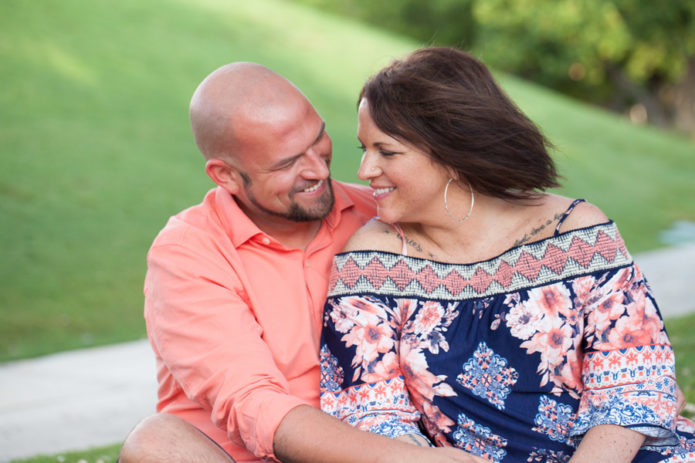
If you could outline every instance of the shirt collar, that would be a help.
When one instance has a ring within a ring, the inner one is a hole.
[[[265,236],[267,235],[257,227],[255,223],[250,220],[240,208],[234,199],[232,195],[221,187],[217,187],[213,192],[215,207],[217,213],[225,231],[231,239],[234,246],[238,248],[250,239],[259,234]],[[324,223],[333,231],[340,223],[342,212],[355,204],[347,193],[342,183],[332,180],[335,199],[334,205],[328,216],[324,219]]]

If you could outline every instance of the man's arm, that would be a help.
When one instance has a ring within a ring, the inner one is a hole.
[[[244,287],[228,260],[211,252],[185,245],[178,245],[178,241],[191,242],[189,236],[184,240],[172,240],[153,247],[148,256],[148,273],[146,281],[146,319],[150,338],[173,380],[183,389],[187,397],[208,412],[212,424],[226,431],[231,440],[261,457],[273,457],[272,444],[273,434],[281,419],[293,408],[307,402],[290,394],[289,383],[275,363],[273,356],[263,337],[263,331],[244,297]]]
[[[435,463],[452,463],[457,462],[466,463],[487,462],[488,460],[468,454],[460,449],[446,448],[421,447],[399,440],[358,430],[325,413],[308,406],[298,406],[290,411],[281,422],[275,433],[274,446],[276,456],[285,463],[329,463],[333,462],[398,463],[416,462]]]

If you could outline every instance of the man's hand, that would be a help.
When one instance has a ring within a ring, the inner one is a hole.
[[[683,411],[684,410],[686,405],[686,401],[684,395],[682,391],[678,385],[676,385],[677,387],[676,392],[677,410],[677,414],[680,415]]]

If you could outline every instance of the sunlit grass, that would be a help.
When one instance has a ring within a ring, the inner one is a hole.
[[[187,119],[187,105],[195,86],[212,70],[229,61],[250,60],[263,63],[292,79],[314,103],[326,121],[334,143],[333,173],[338,179],[353,180],[360,159],[355,140],[355,98],[364,79],[382,65],[419,45],[371,28],[276,0],[241,2],[221,0],[82,1],[76,0],[0,1],[0,195],[0,361],[56,351],[134,339],[144,336],[142,293],[146,250],[169,216],[199,201],[212,183],[204,176],[202,159],[194,147]],[[678,219],[695,221],[692,180],[695,172],[695,148],[684,139],[638,127],[521,81],[501,76],[504,86],[559,147],[557,159],[567,179],[563,194],[585,197],[601,206],[618,224],[632,252],[658,247],[657,233]]]
[[[100,447],[81,451],[67,452],[63,452],[52,455],[41,455],[25,459],[12,460],[11,463],[115,463],[119,455],[121,444],[116,444],[110,446]]]

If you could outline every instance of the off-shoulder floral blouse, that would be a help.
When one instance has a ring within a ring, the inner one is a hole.
[[[335,257],[324,315],[324,329],[321,352],[321,409],[359,428],[393,437],[422,430],[438,445],[452,445],[497,462],[566,462],[583,436],[593,425],[612,424],[628,427],[648,436],[635,461],[695,462],[695,427],[691,421],[676,416],[676,390],[674,356],[659,311],[641,272],[633,262],[613,222],[571,231],[511,249],[495,258],[472,264],[452,264],[378,251],[359,251],[339,254]]]

